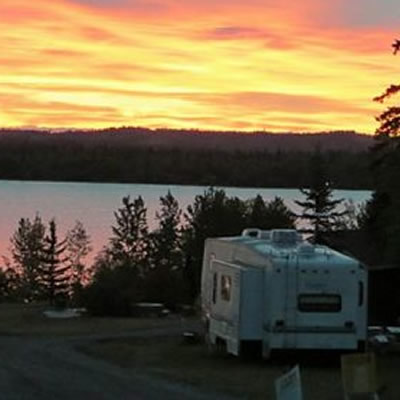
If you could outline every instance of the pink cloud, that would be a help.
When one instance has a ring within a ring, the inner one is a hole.
[[[88,40],[101,41],[113,41],[120,42],[120,37],[116,34],[108,30],[102,28],[87,26],[78,29],[78,32],[79,36],[83,38]]]
[[[258,28],[242,26],[221,26],[200,35],[199,36],[207,40],[256,40],[262,42],[265,47],[283,49],[288,49],[293,48],[296,46],[294,38],[286,37],[284,33],[275,32],[271,30],[270,31]]]
[[[7,5],[0,5],[0,22],[5,22],[8,24],[20,24],[33,21],[33,22],[47,20],[51,21],[53,19],[57,17],[57,14],[50,10],[42,7],[38,7],[26,6],[22,7],[16,6],[11,6]]]
[[[212,105],[213,104],[229,104],[229,107],[236,107],[251,110],[265,110],[265,112],[276,111],[297,112],[307,114],[316,114],[326,112],[366,112],[364,108],[349,104],[343,101],[321,97],[305,95],[296,95],[275,93],[259,92],[236,92],[238,93],[218,94],[184,94],[178,95],[196,102]]]

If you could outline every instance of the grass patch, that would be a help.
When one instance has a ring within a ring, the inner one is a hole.
[[[27,335],[50,336],[68,336],[79,335],[102,334],[106,335],[121,334],[141,329],[146,329],[166,326],[172,324],[171,320],[156,318],[150,319],[128,318],[113,318],[85,317],[65,319],[55,319],[49,318],[43,315],[43,311],[49,309],[48,305],[38,304],[0,304],[0,334],[5,335]]]
[[[243,361],[235,357],[224,355],[211,355],[205,345],[185,345],[181,337],[167,336],[97,341],[84,347],[82,351],[96,358],[100,358],[139,372],[164,378],[176,382],[186,383],[202,389],[241,396],[251,400],[275,399],[274,381],[291,366],[300,363],[304,400],[337,400],[343,398],[340,370],[338,359],[312,359],[304,357],[274,358],[269,361]],[[42,312],[49,307],[42,305],[0,304],[0,335],[32,335],[50,337],[75,336],[95,334],[106,335],[116,335],[153,328],[167,328],[177,324],[182,324],[182,328],[189,329],[193,321],[181,321],[177,319],[96,318],[88,317],[60,320],[46,318]],[[400,353],[379,355],[377,359],[378,379],[384,390],[381,396],[381,400],[400,400]]]
[[[132,339],[99,341],[82,349],[86,354],[110,361],[123,367],[144,373],[154,375],[174,381],[189,384],[204,389],[243,397],[256,400],[275,399],[274,380],[296,363],[300,364],[304,398],[308,400],[335,400],[343,398],[340,369],[339,355],[323,358],[319,357],[313,359],[307,356],[276,357],[269,361],[244,361],[232,356],[210,354],[205,345],[188,345],[183,343],[180,337],[165,337],[161,338],[140,338]],[[385,392],[381,395],[382,400],[400,400],[400,386],[398,382],[398,373],[400,366],[400,357],[388,355],[378,357],[378,368],[380,381],[385,387]]]

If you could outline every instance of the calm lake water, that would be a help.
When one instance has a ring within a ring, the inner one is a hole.
[[[124,184],[112,184],[52,182],[6,181],[0,181],[0,256],[9,256],[9,240],[16,228],[19,219],[23,217],[33,218],[38,212],[45,222],[54,217],[57,222],[60,236],[73,227],[76,220],[81,220],[91,237],[94,249],[92,257],[105,245],[111,233],[111,226],[114,222],[113,212],[120,207],[122,197],[129,195],[133,198],[141,195],[145,201],[150,229],[154,224],[155,213],[159,207],[159,198],[169,191],[176,197],[183,211],[193,201],[195,196],[204,192],[207,187],[195,186]],[[259,194],[266,200],[270,200],[277,196],[282,197],[286,205],[294,211],[299,211],[293,200],[304,199],[298,189],[291,189],[231,188],[223,188],[229,196],[236,196],[244,200],[252,198]],[[371,192],[363,191],[338,190],[334,192],[336,198],[352,199],[356,205],[370,199]]]

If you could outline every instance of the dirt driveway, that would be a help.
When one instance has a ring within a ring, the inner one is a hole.
[[[222,399],[221,395],[217,395],[209,393],[201,393],[190,387],[159,380],[145,375],[141,376],[130,371],[97,359],[93,359],[77,351],[75,347],[100,338],[95,335],[88,335],[76,337],[67,337],[47,338],[24,335],[0,335],[0,399],[9,400],[19,399],[34,400],[57,400],[72,399],[76,400],[127,399],[143,399],[182,400]],[[165,335],[165,329],[153,328],[136,334],[132,332],[129,336]]]

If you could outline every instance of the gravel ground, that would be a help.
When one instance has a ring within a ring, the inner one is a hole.
[[[57,400],[72,399],[76,400],[129,399],[158,399],[173,400],[180,399],[184,400],[223,399],[220,395],[209,393],[201,393],[188,386],[171,383],[147,376],[138,375],[130,371],[100,360],[93,359],[77,351],[76,347],[101,338],[112,338],[113,336],[94,335],[75,337],[44,338],[25,335],[1,335],[0,340],[0,400]],[[179,333],[180,328],[175,326],[168,329],[151,329],[123,336],[153,336]]]

